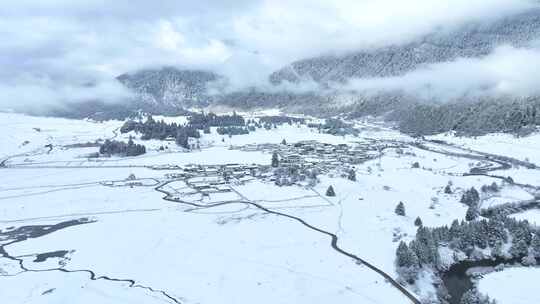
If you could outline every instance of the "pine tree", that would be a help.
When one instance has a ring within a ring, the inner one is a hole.
[[[486,220],[481,220],[483,221],[476,222],[471,225],[471,227],[473,234],[473,244],[481,249],[483,249],[487,248],[488,244],[487,238],[486,236],[488,235],[487,222]]]
[[[410,250],[407,245],[404,241],[401,241],[396,251],[396,263],[398,267],[409,266],[411,266],[410,256],[409,252]]]
[[[406,214],[404,203],[400,201],[396,207],[395,209],[395,213],[400,216],[405,216]]]
[[[471,196],[474,201],[478,202],[480,198],[479,192],[473,187],[471,187],[471,189],[469,191]]]
[[[466,191],[465,192],[462,196],[460,202],[469,206],[476,205],[477,205],[480,199],[480,197],[478,192],[473,186],[472,188]]]
[[[348,180],[352,181],[356,181],[356,173],[354,169],[350,169],[348,175]]]
[[[418,266],[412,266],[408,267],[398,267],[397,270],[398,276],[399,274],[399,279],[405,281],[410,284],[414,284],[414,283],[418,277],[420,269],[420,267]]]
[[[418,258],[414,252],[414,251],[409,248],[403,240],[399,245],[396,251],[396,261],[397,271],[401,279],[411,284],[417,279],[419,270],[420,269],[419,264]]]
[[[447,194],[451,194],[453,193],[451,187],[449,183],[444,189],[444,193]]]
[[[470,252],[474,247],[475,243],[475,239],[474,232],[470,225],[462,224],[461,223],[462,229],[462,234],[461,236],[458,240],[458,248],[462,250],[463,251]]]
[[[537,232],[533,237],[531,241],[531,252],[535,258],[540,258],[540,236]]]
[[[476,290],[474,289],[472,289],[464,293],[460,301],[460,304],[479,304],[480,302],[479,296]]]
[[[418,227],[422,226],[423,222],[422,224],[422,221],[420,217],[417,217],[414,222],[414,225]]]
[[[465,218],[468,221],[472,221],[478,218],[479,214],[478,208],[474,205],[471,205],[467,210]]]
[[[272,155],[271,164],[271,166],[275,168],[278,167],[279,167],[279,160],[278,155],[275,151]]]
[[[502,242],[499,242],[492,246],[491,253],[491,255],[496,258],[499,257],[503,257],[503,246],[504,246]]]
[[[283,145],[287,145],[287,143],[285,139],[283,139],[281,143]]]
[[[504,222],[501,219],[497,218],[492,218],[488,221],[487,226],[487,237],[488,245],[493,247],[494,246],[498,243],[505,243],[507,240],[507,234],[504,226]]]
[[[494,182],[490,185],[483,185],[481,188],[482,192],[486,193],[487,192],[492,192],[494,193],[499,191],[499,186]]]
[[[460,239],[462,235],[462,228],[458,220],[457,219],[452,222],[452,223],[449,230],[450,238],[454,240]]]
[[[187,133],[183,131],[178,131],[177,135],[176,136],[176,144],[180,146],[187,149],[189,148],[189,144],[188,137]]]
[[[523,257],[521,261],[522,265],[527,266],[534,266],[537,264],[535,256],[531,253],[533,252],[529,252],[529,253],[527,256]]]
[[[522,239],[515,239],[512,241],[512,245],[509,252],[511,253],[513,257],[522,257],[528,254],[528,247],[526,242]]]
[[[327,190],[326,192],[326,196],[333,197],[335,197],[336,196],[333,186],[330,185]]]
[[[440,259],[438,251],[438,247],[435,241],[431,232],[428,228],[424,227],[419,227],[417,231],[416,238],[413,242],[412,240],[410,247],[416,254],[419,260],[420,264],[428,264],[437,265]]]
[[[472,289],[464,293],[460,301],[460,304],[496,304],[496,300],[492,300],[487,296],[481,295],[475,287],[472,288]]]

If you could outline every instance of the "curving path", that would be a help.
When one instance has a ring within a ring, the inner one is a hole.
[[[221,202],[213,204],[199,204],[178,200],[173,198],[173,194],[164,189],[164,187],[173,182],[179,181],[178,179],[165,182],[154,188],[157,191],[166,195],[162,198],[167,201],[204,209],[231,204],[245,204],[249,206],[252,206],[267,213],[287,218],[295,221],[307,228],[311,230],[327,236],[330,238],[330,244],[333,249],[339,253],[353,259],[353,260],[364,265],[384,278],[389,283],[406,297],[414,304],[421,304],[420,300],[415,295],[410,292],[387,273],[370,263],[354,254],[347,251],[339,247],[338,243],[339,239],[335,234],[314,226],[308,223],[304,220],[298,217],[281,212],[271,210],[257,203],[251,201],[244,197],[233,189],[244,200],[238,201]]]

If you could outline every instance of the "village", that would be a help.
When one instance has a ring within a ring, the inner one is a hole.
[[[259,151],[268,154],[268,165],[254,164],[243,164],[233,163],[218,165],[189,164],[184,166],[172,165],[163,165],[151,167],[156,170],[176,170],[176,173],[168,173],[164,176],[171,182],[167,185],[170,192],[175,194],[169,198],[178,201],[192,203],[216,203],[243,199],[231,186],[243,185],[255,181],[278,186],[296,186],[311,190],[318,182],[318,175],[327,174],[352,179],[350,173],[354,171],[355,166],[378,157],[385,148],[401,148],[400,144],[374,141],[358,142],[352,145],[344,144],[331,144],[314,141],[301,141],[289,144],[284,141],[280,144],[251,144],[239,146],[232,146],[228,149],[249,152]]]

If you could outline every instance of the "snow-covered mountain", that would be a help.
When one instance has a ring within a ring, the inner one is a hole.
[[[343,83],[350,79],[386,78],[404,75],[433,64],[448,63],[461,58],[481,59],[493,54],[498,47],[509,46],[521,49],[536,48],[540,37],[540,8],[513,15],[470,23],[449,29],[440,29],[418,39],[402,44],[362,50],[342,55],[331,55],[299,60],[269,75],[269,82],[276,86],[287,82],[295,84],[304,81],[315,81],[324,89],[307,92],[287,90],[288,85],[273,89],[252,88],[231,92],[208,89],[222,88],[227,82],[227,78],[210,71],[190,70],[179,70],[171,67],[154,70],[147,70],[119,76],[118,80],[136,93],[138,100],[134,103],[140,109],[152,108],[152,112],[163,113],[194,107],[204,107],[210,105],[224,105],[239,109],[262,108],[280,108],[286,111],[307,113],[314,115],[334,115],[343,114],[354,117],[369,116],[381,116],[400,125],[401,130],[412,133],[431,133],[452,130],[473,134],[501,131],[517,132],[525,127],[533,127],[539,123],[535,113],[540,112],[540,98],[534,94],[477,96],[471,93],[454,97],[444,105],[428,102],[415,92],[392,89],[362,93],[327,86],[332,83]],[[428,99],[437,102],[437,95]]]
[[[208,95],[209,84],[218,81],[221,77],[212,72],[199,70],[181,70],[169,67],[159,69],[138,71],[138,72],[120,75],[117,79],[127,87],[135,92],[140,100],[145,103],[154,106],[159,106],[168,108],[173,107],[183,107],[207,105],[211,99]]]
[[[271,82],[276,84],[286,81],[295,83],[304,80],[314,80],[321,83],[332,81],[342,82],[354,78],[400,76],[428,64],[446,62],[461,58],[475,58],[488,55],[497,47],[503,45],[510,45],[516,47],[526,47],[540,37],[540,9],[534,9],[526,12],[493,20],[466,24],[452,30],[439,30],[414,41],[400,45],[392,45],[380,48],[359,51],[340,56],[331,55],[299,60],[277,71],[270,76]]]
[[[333,82],[344,82],[352,78],[362,78],[400,76],[430,64],[447,62],[460,58],[480,58],[493,52],[495,48],[505,45],[516,47],[529,47],[540,37],[540,9],[532,9],[525,12],[500,18],[465,24],[451,29],[439,30],[407,43],[363,50],[341,55],[330,55],[299,60],[269,75],[269,82],[276,85],[285,81],[296,83],[305,80],[313,80],[323,85]],[[163,69],[147,70],[119,76],[118,80],[134,91],[142,103],[165,108],[183,108],[195,106],[205,106],[212,103],[233,105],[243,107],[263,106],[296,107],[304,105],[314,106],[323,104],[327,107],[340,107],[351,104],[351,96],[345,93],[335,92],[321,96],[317,93],[303,94],[281,91],[269,93],[258,88],[221,95],[217,94],[208,94],[208,88],[217,82],[226,83],[226,78],[210,71],[196,70],[184,70],[168,67]],[[357,101],[366,101],[366,96],[358,96]],[[343,103],[343,95],[348,100]]]

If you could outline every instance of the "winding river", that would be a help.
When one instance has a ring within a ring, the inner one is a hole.
[[[518,187],[531,191],[539,191],[540,187],[514,182],[511,178],[490,174],[489,172],[500,170],[506,170],[510,169],[514,166],[530,169],[538,169],[537,165],[519,160],[514,158],[470,150],[466,150],[462,153],[435,150],[421,143],[413,145],[421,149],[450,156],[465,158],[472,160],[490,162],[496,165],[473,168],[471,172],[463,173],[462,176],[484,176],[501,180]],[[450,297],[448,300],[450,304],[459,304],[463,295],[473,287],[473,282],[471,277],[468,273],[469,270],[479,267],[494,267],[501,264],[513,263],[519,263],[520,259],[516,258],[508,259],[496,258],[498,259],[487,259],[476,261],[462,261],[453,265],[447,270],[441,273],[441,278]],[[540,203],[538,199],[534,199],[508,204],[511,206],[502,206],[505,215],[522,212],[524,210],[540,207]],[[462,149],[456,146],[448,144],[442,141],[427,141],[433,144],[444,146],[455,149]],[[488,217],[498,214],[497,210],[487,210],[482,213],[483,216]]]

